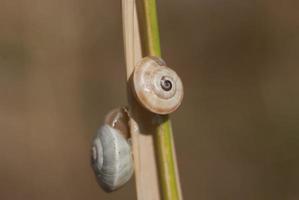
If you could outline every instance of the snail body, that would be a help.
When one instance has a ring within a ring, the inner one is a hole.
[[[101,126],[94,138],[92,144],[92,167],[95,173],[97,180],[99,184],[105,191],[110,192],[116,190],[124,185],[131,177],[133,173],[133,162],[131,150],[131,146],[128,140],[128,135],[123,131],[128,129],[127,121],[127,117],[125,112],[122,108],[113,111],[108,114],[105,121],[105,125]]]
[[[167,67],[165,62],[161,58],[155,57],[145,57],[136,65],[133,76],[133,90],[137,100],[144,107],[150,111],[157,114],[168,114],[173,112],[180,106],[183,96],[183,86],[181,80],[174,70]]]

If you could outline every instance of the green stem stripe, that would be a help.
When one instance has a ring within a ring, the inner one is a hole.
[[[158,160],[159,176],[160,183],[162,196],[164,200],[181,200],[181,191],[178,176],[174,149],[172,128],[171,127],[171,123],[168,116],[162,116],[163,120],[163,123],[158,126],[156,131],[155,140],[155,149]],[[161,57],[160,43],[159,34],[159,30],[157,17],[156,0],[137,0],[137,7],[138,11],[139,23],[141,30],[141,38],[143,55],[148,57],[148,55]],[[161,116],[156,116],[160,118]]]

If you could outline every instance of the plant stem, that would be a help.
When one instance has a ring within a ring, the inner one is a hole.
[[[138,200],[159,200],[161,199],[158,176],[157,161],[155,157],[154,140],[154,136],[156,131],[151,123],[152,115],[139,105],[134,97],[130,88],[130,82],[136,63],[143,58],[140,39],[140,34],[136,10],[135,0],[122,0],[122,9],[124,44],[127,77],[128,95],[128,99],[129,109],[131,117],[130,122],[130,126],[132,142],[132,147],[134,159],[135,174],[135,178],[137,197]]]
[[[157,115],[149,112],[139,105],[131,93],[130,82],[135,65],[142,57],[149,56],[161,56],[156,6],[156,0],[122,0],[123,21],[125,50],[128,87],[128,100],[132,119],[130,121],[134,159],[136,188],[138,200],[157,200],[161,199],[168,200],[178,200],[182,199],[179,179],[176,161],[171,124],[168,116]],[[137,20],[135,2],[137,2],[138,19]]]
[[[158,163],[160,184],[162,188],[161,192],[164,200],[175,200],[182,199],[180,184],[178,174],[175,152],[173,140],[173,135],[170,120],[168,116],[158,116],[157,114],[156,118],[160,118],[160,122],[156,129],[155,137],[155,146],[156,154],[158,158]],[[161,57],[158,20],[157,19],[157,11],[156,0],[137,0],[137,4],[140,30],[141,32],[141,38],[143,55],[149,56],[148,55]]]

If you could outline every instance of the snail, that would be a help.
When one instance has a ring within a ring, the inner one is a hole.
[[[95,136],[92,143],[91,164],[99,184],[106,192],[111,192],[120,188],[132,177],[134,169],[133,164],[133,159],[130,141],[130,130],[128,125],[129,119],[128,110],[123,107],[121,108],[115,109],[107,114],[103,125],[100,127]],[[181,80],[175,71],[167,67],[165,62],[161,58],[155,57],[144,57],[135,67],[132,80],[132,86],[133,92],[138,102],[145,108],[154,113],[163,115],[172,113],[180,106],[183,96],[183,86]]]
[[[132,84],[132,88],[138,102],[144,107],[150,111],[154,113],[163,115],[172,113],[180,106],[183,96],[183,87],[182,82],[176,72],[166,66],[166,64],[161,58],[152,56],[143,58],[135,67],[133,75]]]
[[[105,191],[110,192],[116,190],[124,185],[131,177],[133,173],[133,161],[130,142],[129,137],[130,131],[129,133],[128,120],[129,120],[128,113],[126,108],[119,108],[113,110],[106,116],[104,125],[100,127],[95,136],[92,143],[91,164],[99,184]]]

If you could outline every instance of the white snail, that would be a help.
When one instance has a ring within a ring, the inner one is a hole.
[[[134,93],[137,98],[138,102],[144,107],[150,111],[154,113],[161,114],[168,114],[173,112],[180,106],[183,96],[183,86],[181,80],[175,71],[167,67],[165,63],[161,58],[155,57],[145,57],[136,65],[133,76],[133,89]]]
[[[110,192],[116,190],[125,184],[131,177],[133,173],[133,162],[130,144],[128,140],[129,134],[128,119],[127,110],[124,108],[120,108],[114,110],[108,114],[105,120],[105,124],[99,129],[93,141],[92,148],[92,166],[96,176],[97,180],[100,185],[105,191]]]

